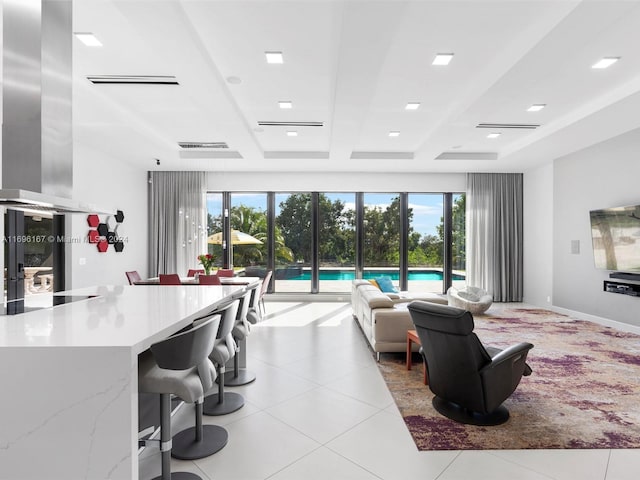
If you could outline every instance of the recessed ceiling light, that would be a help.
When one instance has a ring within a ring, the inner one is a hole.
[[[418,102],[409,102],[408,104],[407,102],[405,109],[408,110],[416,110],[420,107],[420,103]]]
[[[432,65],[446,66],[450,63],[454,55],[453,53],[440,53],[435,56],[435,57],[432,63]]]
[[[487,135],[487,138],[492,139],[498,138],[501,134],[502,133],[491,133]]]
[[[388,134],[389,137],[398,137],[400,134],[400,132],[398,131],[390,131]]]
[[[267,63],[272,64],[283,64],[283,56],[282,52],[272,51],[269,51],[265,52]]]
[[[603,69],[607,68],[617,62],[620,58],[621,57],[604,57],[593,65],[592,66],[593,69]]]
[[[87,46],[96,47],[104,45],[95,37],[95,35],[89,32],[75,32],[74,35],[83,43]]]
[[[537,112],[541,110],[546,107],[546,104],[533,104],[535,105],[531,105],[527,110],[527,111],[532,112]]]
[[[298,132],[296,131],[288,131],[286,132],[287,136],[292,137],[296,137],[298,136]]]
[[[280,109],[291,109],[292,107],[292,102],[290,101],[279,101],[278,104]]]

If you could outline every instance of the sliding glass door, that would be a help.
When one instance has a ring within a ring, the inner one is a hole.
[[[320,193],[318,197],[319,239],[318,253],[319,259],[319,292],[350,292],[352,281],[355,277],[355,256],[356,234],[355,221],[356,217],[355,204],[355,193]]]
[[[363,255],[364,261],[363,278],[368,279],[383,275],[389,276],[396,285],[399,280],[400,240],[400,196],[396,193],[364,193],[364,238]]]
[[[443,291],[443,272],[444,260],[443,243],[444,231],[443,194],[418,194],[408,194],[408,213],[409,221],[408,244],[408,291],[434,292],[439,293]]]
[[[223,226],[223,197],[222,193],[207,193],[207,253],[214,255],[215,259],[215,264],[218,269],[223,265],[223,255],[222,242],[214,240],[218,237],[222,238]],[[199,264],[197,268],[202,268]]]
[[[281,251],[275,257],[275,292],[311,292],[311,267],[312,253],[311,244],[312,240],[311,231],[311,193],[275,193],[275,223],[276,251]]]
[[[327,293],[350,292],[352,280],[361,272],[365,280],[388,275],[396,286],[413,291],[444,293],[448,281],[459,287],[465,284],[466,269],[465,246],[465,195],[458,193],[327,193],[307,192],[285,193],[224,193],[208,193],[208,251],[216,256],[217,264],[221,266],[227,242],[233,252],[226,252],[238,274],[262,277],[268,269],[274,272],[272,291],[280,293]],[[224,238],[224,210],[228,210],[231,240]]]
[[[463,194],[453,194],[452,219],[452,266],[452,284],[457,288],[463,288],[466,284],[466,214],[466,196]]]
[[[239,274],[264,277],[267,267],[269,241],[267,233],[267,193],[235,193],[230,195],[230,207],[228,212],[231,230],[231,236],[228,240],[224,235],[224,198],[222,193],[207,193],[207,243],[208,253],[215,255],[215,265],[219,268],[223,267],[224,248],[228,246],[231,250],[232,265]]]
[[[267,193],[232,193],[230,199],[230,216],[231,235],[230,242],[232,250],[233,267],[239,274],[242,270],[246,276],[255,276],[264,277],[267,267],[269,241],[267,233]]]

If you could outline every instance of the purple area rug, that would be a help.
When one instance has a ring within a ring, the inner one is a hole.
[[[516,391],[504,404],[510,412],[510,419],[503,425],[488,427],[465,425],[450,420],[436,412],[431,403],[434,394],[422,382],[422,365],[418,355],[414,354],[415,365],[411,371],[406,370],[404,354],[383,354],[379,367],[392,395],[419,450],[542,449],[640,448],[640,336],[544,310],[530,309],[506,309],[496,314],[475,317],[475,331],[484,345],[504,348],[522,341],[533,342],[534,348],[529,352],[528,361],[533,370],[532,376],[523,377]]]

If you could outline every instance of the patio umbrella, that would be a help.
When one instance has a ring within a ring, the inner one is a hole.
[[[231,241],[232,245],[252,245],[263,244],[263,242],[250,235],[240,231],[236,230],[231,230]],[[215,244],[222,245],[222,232],[218,232],[209,236],[207,240],[207,244]]]

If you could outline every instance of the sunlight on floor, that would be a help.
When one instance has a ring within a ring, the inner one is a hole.
[[[301,302],[295,303],[285,302],[269,303],[270,313],[266,316],[264,321],[259,323],[259,327],[303,327],[314,324],[319,327],[332,327],[339,326],[344,320],[346,316],[351,319],[349,303],[319,303]],[[273,307],[278,306],[277,310]]]

